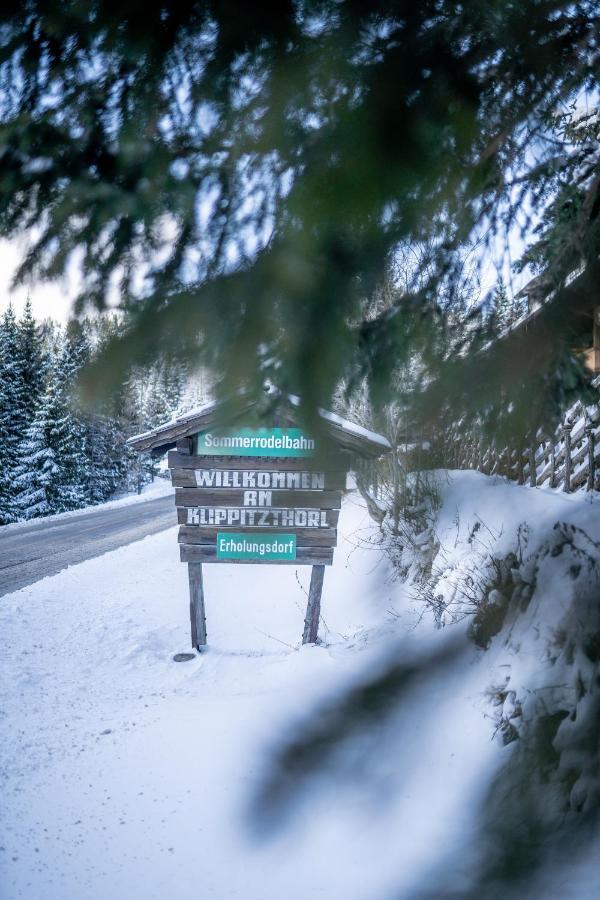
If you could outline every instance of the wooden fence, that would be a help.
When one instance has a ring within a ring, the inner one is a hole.
[[[491,475],[499,474],[523,484],[560,488],[567,493],[583,489],[588,491],[600,489],[600,405],[588,406],[578,402],[568,413],[563,423],[554,434],[548,436],[539,431],[534,439],[517,447],[486,445],[472,434],[464,434],[458,425],[451,429],[445,440],[444,466],[451,468],[475,469]]]
[[[560,427],[552,434],[537,433],[532,441],[523,440],[519,446],[505,446],[487,443],[474,429],[459,422],[442,432],[415,437],[409,442],[398,446],[379,461],[368,460],[360,461],[354,468],[363,493],[368,493],[371,499],[379,500],[398,492],[398,486],[407,473],[434,468],[474,469],[489,475],[501,475],[524,485],[556,488],[567,492],[600,490],[600,400],[590,406],[578,401],[569,409]],[[600,375],[591,383],[600,393]]]

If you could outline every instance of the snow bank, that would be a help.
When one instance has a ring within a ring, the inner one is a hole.
[[[504,745],[502,769],[479,813],[481,828],[478,847],[471,848],[470,871],[479,873],[478,897],[589,898],[600,895],[600,869],[593,874],[589,862],[600,849],[600,769],[600,679],[600,523],[597,494],[564,495],[555,491],[526,488],[471,472],[439,473],[444,500],[430,537],[431,568],[412,586],[441,626],[462,622],[476,643],[484,649],[477,663],[482,691],[490,698],[488,714],[496,739]],[[513,895],[504,883],[499,891],[497,871],[535,873],[541,854],[542,864],[535,885],[523,885]],[[465,879],[455,862],[446,872],[446,885]],[[424,573],[416,553],[414,572]],[[439,887],[426,897],[440,897]]]
[[[458,539],[462,540],[478,521],[486,531],[486,525],[492,528],[499,539],[498,551],[509,551],[514,544],[518,527],[525,520],[529,525],[532,541],[530,549],[538,546],[543,536],[556,521],[575,522],[582,528],[596,534],[600,533],[600,495],[596,492],[567,494],[555,489],[520,486],[499,476],[487,476],[477,471],[463,471],[439,472],[439,478],[443,494],[443,507],[438,517],[437,531],[439,535],[454,543],[456,535],[455,520],[460,524]]]
[[[400,871],[408,883],[426,862],[428,839],[441,840],[464,797],[455,773],[462,770],[465,737],[478,735],[466,757],[474,766],[488,732],[472,694],[466,702],[465,732],[446,744],[425,717],[407,733],[400,760],[417,759],[424,734],[430,746],[410,788],[376,808],[368,792],[325,790],[279,837],[259,844],[246,827],[248,803],[275,739],[320,699],[334,695],[376,657],[383,642],[397,641],[398,621],[388,616],[396,586],[379,551],[367,545],[373,527],[354,493],[345,502],[335,566],[326,571],[323,601],[323,646],[299,648],[310,571],[288,567],[205,567],[209,651],[188,664],[174,664],[171,655],[189,647],[186,569],[179,563],[175,529],[84,563],[4,598],[1,621],[5,653],[1,702],[5,711],[3,836],[0,866],[3,899],[43,897],[47,900],[90,900],[136,896],[147,898],[224,898],[239,895],[254,900],[341,896],[363,900],[395,884]],[[423,790],[430,800],[428,813],[419,812]],[[382,788],[397,763],[380,773]],[[450,772],[456,789],[443,790]],[[445,759],[432,776],[432,762]]]

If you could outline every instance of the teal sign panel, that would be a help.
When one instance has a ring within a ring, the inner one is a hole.
[[[196,451],[198,455],[257,457],[311,457],[316,449],[315,441],[298,428],[230,428],[198,433]]]
[[[275,560],[296,560],[296,535],[284,533],[266,536],[250,533],[229,533],[219,532],[217,536],[217,559]]]

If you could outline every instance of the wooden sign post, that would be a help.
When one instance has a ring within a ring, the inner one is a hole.
[[[240,429],[199,432],[194,438],[179,442],[177,450],[170,453],[168,460],[172,481],[176,488],[175,501],[178,513],[180,557],[189,566],[190,604],[192,643],[198,649],[207,641],[202,574],[202,563],[230,563],[311,565],[313,569],[302,643],[314,643],[317,637],[324,567],[331,564],[337,539],[337,525],[346,472],[338,466],[316,467],[312,461],[317,443],[298,428]]]
[[[192,644],[196,648],[206,645],[207,641],[206,619],[204,599],[202,564],[190,562],[188,566],[190,605],[191,636]]]
[[[188,564],[192,645],[199,651],[207,642],[202,564],[272,564],[313,566],[302,640],[304,644],[317,641],[325,566],[331,565],[337,540],[337,525],[350,454],[374,458],[391,449],[385,437],[367,431],[331,413],[320,411],[327,433],[320,447],[315,439],[296,426],[291,408],[283,427],[253,428],[243,426],[225,427],[219,422],[219,403],[212,404],[128,440],[133,449],[161,454],[169,450],[168,463],[175,492],[181,561]]]
[[[314,565],[312,569],[307,608],[304,627],[302,644],[315,643],[317,639],[320,614],[322,588],[325,570],[324,565]]]

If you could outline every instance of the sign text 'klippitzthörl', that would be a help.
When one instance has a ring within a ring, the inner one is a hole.
[[[311,509],[295,509],[224,507],[202,506],[204,507],[188,507],[187,512],[187,524],[199,526],[277,527],[310,528],[328,528],[327,510]]]

